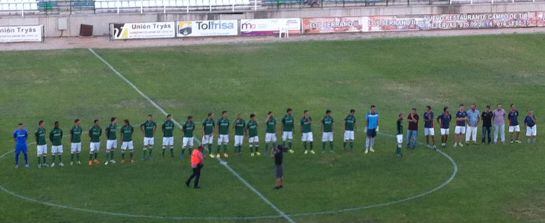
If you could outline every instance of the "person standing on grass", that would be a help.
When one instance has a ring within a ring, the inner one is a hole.
[[[482,142],[483,144],[487,141],[485,140],[488,139],[487,143],[490,144],[491,142],[491,133],[492,121],[493,113],[491,110],[491,106],[487,104],[486,109],[483,113],[482,111],[481,118],[483,123],[482,126]]]
[[[514,104],[511,104],[510,109],[511,107],[511,110],[508,115],[509,123],[509,128],[508,130],[510,134],[510,143],[521,143],[520,139],[519,141],[520,128],[518,120],[519,113]]]
[[[201,171],[204,165],[204,157],[202,151],[203,153],[204,148],[205,147],[201,146],[196,149],[194,149],[191,155],[191,163],[192,173],[185,183],[187,187],[190,187],[190,183],[194,178],[194,189],[198,189],[200,188],[199,184]]]
[[[353,151],[353,147],[355,139],[354,133],[356,124],[355,109],[351,109],[348,115],[346,116],[344,121],[345,121],[344,125],[345,125],[343,149],[346,149],[347,144],[349,145],[350,149],[350,151]]]
[[[78,166],[79,165],[81,165],[80,156],[82,145],[81,140],[81,136],[83,132],[83,131],[80,125],[81,121],[79,119],[75,119],[74,121],[74,125],[70,131],[71,151],[71,158],[70,165],[72,166],[74,163],[74,157],[76,157]]]
[[[423,113],[424,121],[424,134],[426,138],[426,142],[427,146],[431,148],[436,149],[434,133],[434,114],[430,105],[426,106],[427,111]],[[430,139],[431,138],[432,143],[430,146]]]
[[[131,127],[129,120],[125,118],[124,122],[124,126],[120,129],[120,133],[122,140],[121,150],[121,154],[122,158],[121,163],[130,162],[130,163],[134,163],[133,155],[134,149],[133,141],[132,139],[134,131],[134,129],[132,125]],[[130,154],[129,153],[130,159],[129,161],[125,161],[125,151],[128,150]]]
[[[283,170],[283,153],[285,152],[285,148],[283,146],[279,145],[278,145],[270,152],[273,154],[271,154],[274,160],[275,166],[276,179],[276,183],[274,189],[279,189],[283,188],[284,181]]]
[[[418,127],[419,117],[417,113],[416,108],[412,108],[407,118],[408,122],[407,141],[408,141],[407,148],[412,149],[416,149],[418,131]]]
[[[503,109],[501,104],[498,104],[496,109],[495,109],[493,113],[494,131],[494,144],[497,144],[498,140],[498,137],[500,137],[502,143],[505,143],[505,116],[506,114],[504,109]]]
[[[173,158],[174,156],[174,134],[175,124],[172,120],[172,116],[173,115],[169,114],[166,117],[166,119],[162,125],[161,128],[163,134],[162,147],[162,154],[164,158],[165,150],[169,149],[170,153],[170,157]]]
[[[210,112],[209,114],[208,112],[207,118],[202,122],[203,130],[202,144],[207,150],[211,159],[215,157],[213,153],[212,146],[214,138],[215,121],[214,120],[214,113]]]
[[[191,116],[192,115],[188,116],[185,122],[182,127],[183,136],[182,141],[182,150],[180,155],[180,159],[183,159],[184,154],[187,149],[189,155],[190,153],[191,155],[191,149],[193,148],[194,144],[194,135],[195,125],[193,121],[193,117]],[[206,145],[203,140],[203,146],[205,146]],[[203,135],[203,139],[205,138]]]
[[[38,128],[34,134],[36,139],[37,150],[38,164],[38,168],[44,167],[48,167],[47,160],[47,147],[46,136],[45,121],[41,119],[38,123]]]
[[[19,168],[19,157],[21,153],[23,153],[25,162],[25,167],[29,169],[28,154],[28,147],[27,143],[28,135],[28,131],[21,122],[20,124],[19,122],[17,129],[14,131],[13,136],[15,143],[15,168]]]
[[[465,110],[465,106],[462,104],[459,105],[459,110],[456,114],[456,116],[455,139],[454,147],[456,148],[458,146],[463,147],[463,136],[466,132],[467,117],[467,113]]]
[[[152,153],[154,145],[154,135],[156,131],[157,127],[157,123],[153,120],[153,116],[149,113],[145,122],[140,125],[140,130],[144,133],[143,150],[143,160],[147,160],[152,159]],[[164,158],[164,149],[162,155]]]
[[[51,148],[52,152],[52,156],[51,167],[55,167],[55,157],[58,157],[58,165],[61,167],[65,166],[62,162],[63,146],[62,144],[63,132],[59,125],[59,121],[55,121],[54,124],[54,128],[50,131],[49,136],[52,146]]]
[[[258,149],[259,149],[258,125],[258,123],[256,119],[256,115],[252,113],[250,116],[250,120],[248,122],[246,126],[248,134],[248,138],[249,146],[251,154],[251,157],[254,157],[254,155],[260,156],[261,154]]]
[[[90,151],[89,156],[88,165],[91,166],[94,164],[100,164],[100,161],[97,159],[100,147],[100,138],[102,134],[102,130],[100,126],[99,125],[99,120],[95,119],[93,123],[93,125],[89,130],[88,132],[90,140]]]
[[[396,125],[397,131],[396,140],[397,144],[396,149],[396,155],[401,158],[403,157],[402,151],[403,139],[403,126],[402,121],[403,123],[403,118],[404,114],[402,113],[401,112],[398,116],[397,122]]]
[[[221,116],[218,120],[217,124],[218,126],[218,139],[216,153],[216,158],[220,158],[221,156],[221,149],[223,150],[223,154],[225,158],[228,158],[227,149],[229,143],[229,139],[230,135],[229,134],[230,122],[228,118],[228,112],[226,111],[222,111]]]
[[[526,135],[528,139],[528,143],[536,143],[537,130],[536,119],[535,115],[534,115],[533,111],[529,111],[527,116],[525,117],[524,122],[526,126]]]
[[[478,125],[480,121],[480,112],[477,108],[476,104],[472,104],[469,110],[467,110],[467,117],[466,136],[466,137],[465,141],[468,145],[471,140],[475,145],[477,142],[477,135]]]
[[[376,112],[376,107],[375,105],[371,105],[370,111],[366,114],[366,142],[365,153],[366,155],[369,151],[374,152],[373,148],[375,143],[375,139],[378,131],[379,131],[379,115],[377,111]]]
[[[243,142],[245,133],[246,124],[244,118],[243,120],[240,113],[238,113],[234,122],[233,125],[234,130],[235,134],[234,139],[234,143],[235,153],[240,154],[242,151]]]
[[[283,147],[288,149],[290,153],[294,153],[294,150],[292,149],[293,141],[294,120],[293,113],[292,115],[293,111],[291,108],[288,108],[286,112],[286,113],[282,119],[282,132],[283,130],[282,137],[282,143]]]
[[[105,165],[111,164],[115,164],[116,162],[114,158],[114,152],[117,147],[117,119],[116,117],[112,117],[109,125],[106,129],[107,144],[106,147],[106,160],[104,164]]]
[[[314,150],[313,149],[313,140],[312,123],[312,119],[310,115],[308,110],[304,110],[304,114],[300,121],[301,127],[302,136],[302,140],[304,148],[304,154],[308,154],[309,150],[311,154],[315,154]]]
[[[269,111],[267,114],[266,123],[265,121],[266,126],[265,143],[265,152],[266,154],[269,150],[269,145],[273,149],[276,147],[277,143],[277,132],[276,125],[277,123],[272,111]]]
[[[326,144],[329,143],[330,151],[331,152],[335,151],[334,150],[333,137],[334,139],[333,130],[334,120],[331,115],[331,110],[327,109],[325,115],[321,120],[322,140],[322,152],[325,152],[326,148]]]
[[[443,148],[447,146],[449,133],[450,133],[449,129],[451,120],[452,120],[452,117],[449,111],[447,106],[446,105],[443,109],[443,113],[439,116],[438,115],[437,120],[440,126],[441,140],[441,145]]]

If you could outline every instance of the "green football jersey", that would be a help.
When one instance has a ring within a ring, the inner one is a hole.
[[[241,136],[239,135],[244,135],[244,132],[246,124],[244,120],[242,119],[237,119],[234,121],[235,135]]]
[[[332,132],[333,130],[333,125],[334,121],[332,117],[328,115],[326,115],[322,120],[323,128],[323,132]]]
[[[251,120],[249,122],[248,120],[247,126],[249,137],[254,137],[258,135],[258,123],[256,121],[252,120]]]
[[[46,129],[44,128],[38,128],[36,132],[35,131],[36,143],[38,145],[46,145]]]
[[[397,125],[397,133],[398,135],[403,134],[403,126],[402,121],[403,120],[399,119],[397,121],[396,127]]]
[[[122,141],[127,142],[128,142],[132,141],[133,131],[134,133],[134,128],[130,125],[125,125],[121,128],[120,132],[122,137]]]
[[[81,127],[76,125],[70,130],[71,138],[71,143],[81,143],[81,136],[83,131]]]
[[[266,133],[276,133],[276,119],[273,117],[271,117],[271,118],[267,120],[266,125]]]
[[[312,132],[311,123],[312,125],[312,118],[309,116],[308,118],[304,117],[301,119],[300,124],[301,122],[302,131],[303,133],[307,133]]]
[[[163,137],[173,137],[173,132],[175,128],[175,125],[173,121],[171,120],[166,120],[162,125]]]
[[[218,120],[219,135],[225,135],[229,134],[229,130],[230,122],[227,118],[223,118],[223,117]]]
[[[116,140],[117,138],[116,131],[117,133],[117,124],[110,124],[106,129],[106,135],[108,140]]]
[[[292,115],[290,115],[286,114],[282,119],[283,129],[283,131],[289,132],[293,131],[294,127],[294,119]]]
[[[150,138],[154,137],[154,132],[156,129],[157,124],[153,121],[146,120],[145,122],[140,125],[140,126],[144,131],[144,136],[148,138]]]
[[[213,134],[214,128],[215,128],[215,124],[214,120],[210,118],[209,120],[208,118],[204,120],[202,125],[203,125],[204,134],[209,135]]]
[[[54,128],[54,129],[50,131],[49,138],[53,146],[58,146],[62,145],[62,143],[63,131],[59,128]]]
[[[356,120],[355,116],[351,114],[350,114],[346,116],[345,121],[345,130],[352,131],[354,131],[355,124]]]
[[[89,134],[91,143],[92,142],[100,142],[100,138],[102,134],[102,130],[98,125],[97,127],[96,125],[91,128],[90,127]]]
[[[193,137],[193,134],[195,129],[195,125],[193,121],[186,121],[182,127],[184,135],[184,137],[191,138],[189,137]]]

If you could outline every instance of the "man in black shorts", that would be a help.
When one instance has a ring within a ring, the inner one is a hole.
[[[284,179],[283,178],[283,154],[285,151],[284,147],[282,145],[278,145],[275,149],[272,150],[273,155],[275,164],[276,180],[276,184],[274,188],[275,189],[279,189],[283,188]]]

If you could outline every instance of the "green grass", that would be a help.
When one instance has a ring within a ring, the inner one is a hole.
[[[375,153],[365,156],[360,152],[364,140],[361,121],[370,104],[377,104],[381,117],[381,132],[394,133],[396,114],[417,106],[421,114],[425,105],[432,105],[437,113],[445,104],[455,108],[458,103],[504,104],[517,103],[522,115],[529,109],[536,110],[539,124],[544,109],[545,81],[545,48],[543,35],[505,35],[470,37],[391,39],[355,41],[310,42],[242,45],[219,45],[145,49],[97,50],[102,56],[153,100],[181,121],[188,115],[194,115],[199,122],[209,112],[229,111],[231,121],[238,112],[246,118],[254,111],[262,124],[267,111],[273,111],[279,120],[287,107],[293,107],[297,119],[308,108],[314,118],[315,150],[321,151],[318,121],[326,109],[332,109],[336,124],[336,153],[306,156],[301,153],[300,132],[295,133],[296,154],[286,156],[286,188],[281,191],[272,190],[274,180],[272,159],[266,157],[250,158],[246,147],[243,156],[228,158],[229,165],[280,209],[290,215],[343,209],[393,201],[430,190],[447,180],[453,169],[446,157],[422,148],[407,152],[401,161],[394,156],[394,139],[383,134],[378,137]],[[87,209],[132,214],[177,217],[247,217],[279,215],[216,160],[206,160],[201,191],[187,189],[183,183],[190,171],[188,161],[160,157],[160,137],[156,137],[155,160],[140,161],[142,134],[138,131],[135,138],[137,164],[90,167],[86,165],[51,169],[13,169],[12,153],[0,161],[0,185],[11,191],[40,201]],[[1,154],[12,150],[11,133],[18,122],[24,122],[33,133],[38,120],[45,119],[49,130],[53,121],[58,120],[67,133],[74,118],[82,118],[84,130],[89,128],[93,119],[98,118],[104,128],[110,116],[130,119],[134,125],[140,124],[148,113],[154,114],[160,124],[164,119],[161,113],[119,78],[86,49],[61,51],[11,52],[0,54],[0,147]],[[293,217],[298,222],[518,222],[544,221],[543,158],[542,141],[537,144],[503,145],[491,146],[481,145],[445,150],[458,163],[459,171],[455,179],[442,189],[422,198],[390,206],[330,215]],[[175,220],[120,217],[56,208],[22,200],[3,192],[0,196],[0,222],[162,222]],[[342,121],[347,111],[356,108],[360,128],[357,132],[357,150],[353,153],[342,151]],[[88,142],[85,136],[83,160],[87,160]],[[66,137],[64,161],[68,161],[69,143]],[[284,222],[281,217],[253,222]],[[35,163],[35,145],[30,147],[31,162]],[[176,132],[177,154],[182,133]],[[260,140],[264,139],[263,123],[260,129]]]

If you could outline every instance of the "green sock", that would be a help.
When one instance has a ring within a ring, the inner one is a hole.
[[[59,162],[62,163],[62,155],[58,155]]]
[[[124,160],[125,158],[125,153],[123,151],[121,154],[122,159]]]
[[[162,157],[166,156],[165,155],[165,148],[163,148],[162,153]]]
[[[330,146],[330,150],[333,151],[334,150],[334,146],[333,142],[331,142],[329,144]]]
[[[346,149],[347,142],[344,142],[343,145],[343,149]]]
[[[112,149],[110,152],[110,160],[114,160],[114,152]]]
[[[72,152],[70,161],[73,162],[74,154]]]
[[[313,142],[308,143],[310,144],[310,150],[313,150]]]
[[[90,162],[93,158],[93,154],[90,154],[89,156],[89,160]]]
[[[174,157],[174,152],[173,148],[170,148],[170,156],[173,157]]]
[[[96,160],[98,156],[98,153],[94,153],[94,159]]]
[[[55,161],[55,155],[52,155],[52,159],[51,162],[54,163]]]
[[[149,148],[148,154],[150,159],[152,156],[152,148]]]
[[[305,142],[303,144],[305,152],[307,149],[307,142]]]
[[[144,149],[143,152],[143,159],[146,159],[146,149]]]
[[[133,157],[133,152],[130,152],[130,158],[132,161]]]
[[[290,141],[288,141],[288,148],[291,149],[292,149],[292,142]]]
[[[46,156],[42,156],[42,164],[47,164],[47,160]]]
[[[41,159],[42,158],[38,157],[38,165],[41,165]]]
[[[76,158],[79,162],[80,160],[80,153],[76,153]]]
[[[353,141],[350,141],[349,143],[350,149],[353,149],[353,145],[354,145]]]
[[[268,151],[269,149],[269,143],[266,143],[265,146],[265,151]]]
[[[322,151],[324,151],[326,146],[326,142],[322,142]]]

